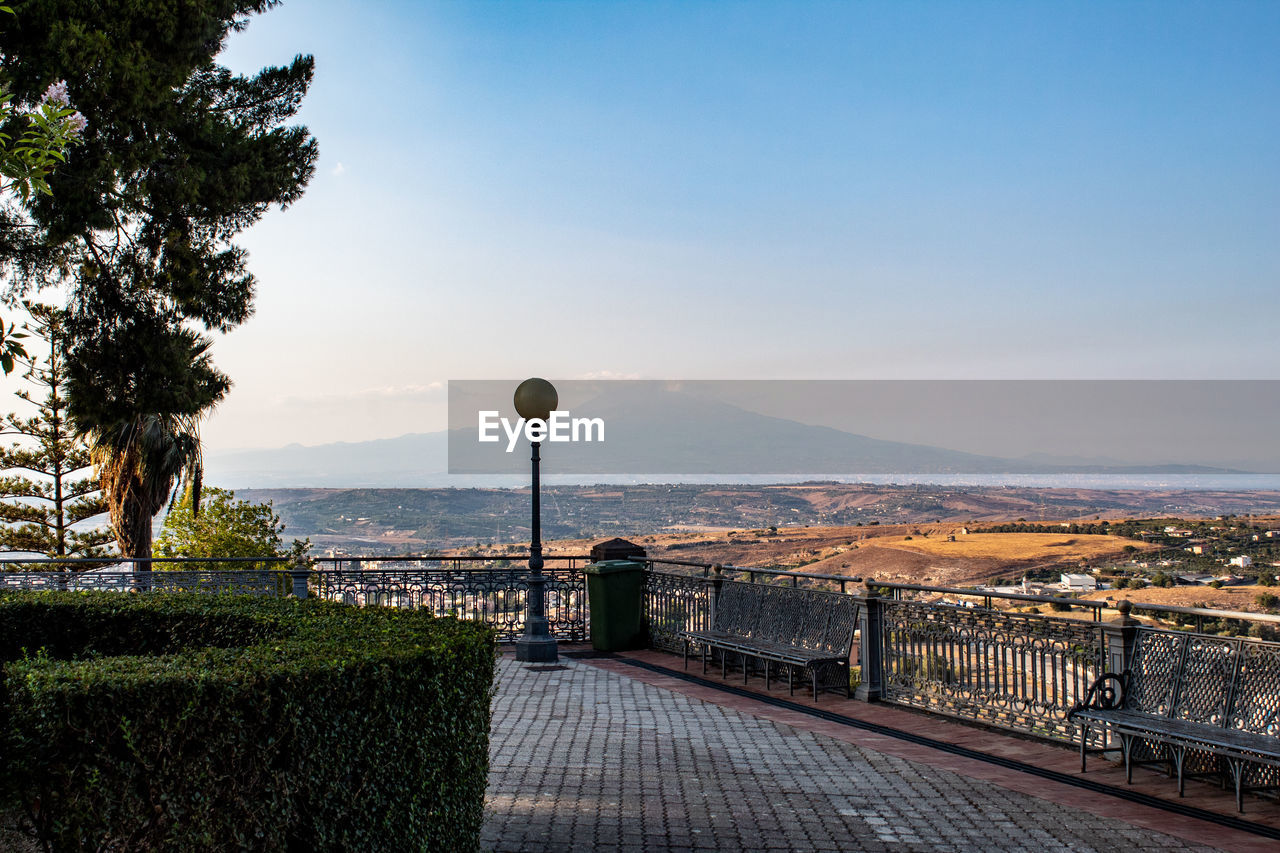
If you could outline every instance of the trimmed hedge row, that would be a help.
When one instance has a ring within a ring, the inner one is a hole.
[[[53,849],[462,850],[477,849],[488,763],[489,702],[494,668],[493,635],[484,625],[383,608],[360,609],[334,603],[209,595],[44,592],[0,594],[0,761],[0,812],[23,814]]]

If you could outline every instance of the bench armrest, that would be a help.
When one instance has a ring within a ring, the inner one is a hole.
[[[1089,688],[1083,700],[1076,703],[1067,713],[1066,717],[1069,721],[1077,713],[1083,710],[1115,710],[1121,708],[1124,703],[1125,693],[1129,678],[1129,671],[1122,674],[1105,673],[1098,677]]]

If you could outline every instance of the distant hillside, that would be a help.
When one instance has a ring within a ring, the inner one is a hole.
[[[344,442],[316,446],[290,445],[279,449],[213,453],[206,457],[206,481],[234,488],[367,487],[420,487],[445,484],[447,465],[447,433],[441,432],[403,435],[397,438],[350,443]]]
[[[719,403],[695,400],[681,407],[676,421],[643,412],[629,417],[608,417],[607,449],[597,444],[549,445],[543,452],[545,475],[578,475],[590,480],[617,481],[616,474],[724,477],[727,483],[739,474],[818,479],[857,475],[1051,474],[1076,475],[1218,475],[1240,473],[1228,469],[1188,464],[1129,466],[1118,460],[1077,460],[1043,455],[1017,460],[882,440],[750,413]],[[477,445],[472,431],[440,431],[372,441],[311,446],[291,445],[277,449],[210,453],[206,459],[207,481],[232,488],[388,488],[515,487],[528,482],[526,450],[505,454],[501,444]]]
[[[1188,517],[1280,512],[1280,491],[1106,490],[1008,488],[961,488],[816,483],[790,486],[703,486],[697,485],[555,486],[544,489],[543,528],[546,539],[580,539],[642,536],[683,528],[727,529],[835,525],[992,521],[1171,515]],[[305,490],[237,490],[238,497],[272,501],[287,526],[286,538],[309,536],[323,550],[334,548],[367,554],[415,552],[481,543],[527,543],[530,535],[528,489],[309,489]]]
[[[605,392],[574,410],[574,416],[602,419],[607,427],[605,442],[550,445],[546,454],[561,472],[569,474],[703,474],[711,475],[758,474],[816,476],[842,474],[935,473],[986,473],[1026,469],[1026,463],[923,445],[889,441],[755,413],[718,401],[669,390],[630,390]],[[450,433],[450,469],[460,473],[505,473],[523,471],[525,454],[506,453],[506,443],[480,444],[468,417],[467,427]]]

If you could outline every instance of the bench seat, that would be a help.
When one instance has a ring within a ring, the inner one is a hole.
[[[1135,642],[1132,665],[1124,674],[1106,673],[1098,678],[1084,699],[1067,713],[1080,727],[1081,770],[1086,770],[1087,754],[1106,750],[1088,747],[1090,729],[1097,727],[1118,738],[1129,783],[1135,762],[1135,747],[1142,743],[1163,745],[1170,757],[1161,759],[1177,777],[1179,796],[1184,795],[1188,752],[1215,756],[1226,768],[1224,775],[1234,784],[1238,811],[1242,812],[1244,791],[1275,787],[1271,785],[1245,786],[1245,774],[1249,765],[1280,766],[1280,646],[1240,639],[1177,634],[1141,629]]]
[[[709,630],[680,632],[684,645],[684,664],[687,669],[690,646],[700,646],[704,674],[714,651],[720,651],[722,676],[727,675],[728,655],[737,655],[742,662],[744,684],[750,675],[748,660],[755,659],[763,664],[766,689],[770,686],[775,664],[786,669],[789,692],[794,695],[793,670],[808,672],[817,702],[821,681],[819,673],[831,669],[840,674],[846,697],[848,693],[849,657],[857,621],[857,600],[842,594],[729,581],[724,583],[718,596],[713,627]]]

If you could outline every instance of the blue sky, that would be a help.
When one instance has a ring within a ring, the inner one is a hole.
[[[204,430],[210,450],[380,438],[444,428],[444,381],[490,378],[1276,378],[1275,324],[1280,302],[1280,3],[1260,3],[353,2],[288,0],[230,39],[226,63],[245,72],[308,51],[318,70],[301,115],[319,140],[322,161],[306,198],[242,235],[260,282],[257,317],[216,345],[215,356],[237,386]]]

